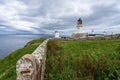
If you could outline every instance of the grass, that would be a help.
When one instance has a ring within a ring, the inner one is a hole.
[[[120,41],[119,39],[115,39],[113,40],[96,40],[78,41],[60,41],[52,40],[54,41],[49,41],[48,46],[47,58],[46,62],[45,79],[46,80],[120,80]]]
[[[49,41],[47,47],[48,45],[47,57],[46,61],[45,80],[120,80],[120,41],[119,39],[116,39],[112,40],[95,40],[77,41],[65,41],[53,40]],[[21,58],[23,55],[27,54],[31,54],[38,46],[42,41],[43,43],[44,38],[40,39],[34,40],[30,42],[24,47],[20,49],[15,51],[8,56],[3,59],[0,60],[0,80],[16,80],[16,64],[17,60]]]
[[[45,38],[41,38],[36,40],[31,41],[24,47],[15,51],[3,59],[0,60],[0,80],[16,80],[16,64],[17,60],[21,58],[23,55],[27,54],[31,54],[40,44],[41,43],[45,40]]]

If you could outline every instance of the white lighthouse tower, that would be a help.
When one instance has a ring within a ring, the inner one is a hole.
[[[55,38],[60,38],[59,33],[58,31],[55,31]]]
[[[77,24],[77,33],[82,33],[83,32],[82,29],[82,22],[81,18],[79,18]]]
[[[76,39],[87,38],[88,37],[88,33],[84,33],[83,29],[82,31],[83,28],[82,23],[82,19],[80,17],[77,21],[77,27],[76,25],[77,29],[77,32],[72,34],[71,37],[71,38]]]

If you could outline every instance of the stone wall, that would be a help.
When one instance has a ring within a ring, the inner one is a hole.
[[[88,37],[88,33],[73,33],[71,36],[71,38],[75,39],[79,39]]]
[[[120,39],[120,34],[106,35],[102,34],[100,35],[92,34],[92,36],[88,34],[84,33],[74,33],[76,34],[72,34],[71,37],[66,38],[62,38],[62,39],[69,40],[92,40],[105,39]]]
[[[16,69],[17,79],[15,80],[43,80],[44,76],[45,65],[46,55],[47,47],[47,43],[49,40],[50,39],[46,39],[41,45],[39,45],[37,49],[31,54],[27,54],[25,55],[17,61],[16,65]]]

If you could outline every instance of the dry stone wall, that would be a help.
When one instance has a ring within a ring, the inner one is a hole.
[[[27,54],[25,55],[17,61],[16,65],[16,69],[17,79],[15,80],[43,80],[44,76],[45,66],[46,55],[47,47],[47,43],[49,40],[50,39],[46,39],[41,45],[39,45],[37,49],[31,54]]]

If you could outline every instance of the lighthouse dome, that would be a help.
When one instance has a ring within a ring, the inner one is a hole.
[[[80,17],[78,20],[78,24],[82,24],[82,19]]]

